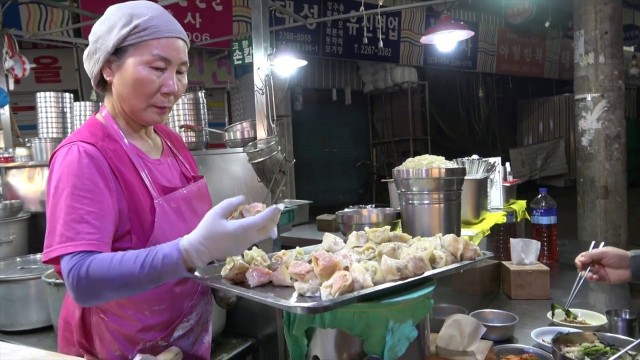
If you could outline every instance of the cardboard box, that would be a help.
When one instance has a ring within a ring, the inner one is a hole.
[[[501,268],[502,290],[510,299],[550,299],[550,271],[548,267],[540,263],[533,265],[526,266],[522,265],[515,265],[510,261],[503,261]]]
[[[453,286],[456,291],[460,293],[475,295],[499,294],[500,290],[500,262],[490,259],[486,259],[451,275],[453,282]]]
[[[340,231],[337,222],[335,214],[323,214],[316,217],[316,223],[317,231],[332,232],[336,232]]]

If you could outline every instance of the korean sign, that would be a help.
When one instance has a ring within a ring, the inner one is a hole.
[[[546,39],[541,35],[521,36],[505,27],[500,27],[498,31],[496,49],[496,73],[525,76],[540,77],[544,76],[546,46]]]
[[[180,0],[175,3],[164,7],[181,23],[188,35],[191,42],[195,43],[232,35],[233,31],[232,0]],[[124,1],[116,0],[80,0],[79,5],[81,9],[87,11],[98,14],[102,14],[110,5]],[[206,44],[205,47],[225,48],[229,48],[229,41],[221,41],[221,42]],[[86,26],[82,28],[82,37],[87,38],[92,26]],[[82,21],[91,20],[87,17],[83,17]]]
[[[476,70],[477,66],[478,53],[479,25],[477,22],[467,21],[463,21],[469,28],[474,31],[475,35],[468,39],[457,44],[455,48],[450,52],[444,53],[438,50],[435,45],[425,45],[424,54],[424,66],[440,66],[468,70]],[[439,18],[438,14],[427,13],[426,18],[426,28],[435,25]]]
[[[400,56],[400,28],[402,17],[402,12],[394,12],[382,13],[379,18],[377,14],[368,14],[365,20],[360,11],[361,2],[352,0],[345,1],[333,0],[281,0],[275,2],[283,7],[305,19],[327,17],[346,14],[353,14],[347,18],[280,29],[275,31],[275,40],[278,47],[287,46],[307,55],[344,58],[362,60],[392,62],[399,62]],[[274,13],[272,25],[279,26],[286,25],[299,21],[279,12]],[[365,10],[375,9],[378,5],[365,3]],[[380,39],[383,46],[379,47]]]
[[[21,52],[29,61],[30,63],[35,65],[28,76],[16,83],[16,91],[52,91],[76,89],[78,85],[78,75],[73,61],[68,61],[74,57],[73,49],[63,48],[61,49],[26,49]]]
[[[306,55],[317,56],[321,56],[321,46],[322,26],[319,22],[314,24],[301,25],[293,27],[281,29],[275,31],[275,39],[277,46],[285,46],[297,51],[302,54]],[[322,5],[321,0],[276,0],[275,2],[284,8],[306,19],[311,18],[316,19],[320,17]],[[270,20],[271,26],[280,26],[292,24],[299,21],[287,15],[283,14],[276,10]]]
[[[347,58],[361,60],[391,62],[398,63],[400,58],[400,28],[402,16],[401,12],[390,12],[379,14],[370,14],[366,16],[366,22],[360,11],[361,1],[336,1],[325,1],[323,16],[332,16],[346,14],[353,14],[350,18],[329,21],[325,23],[323,35],[323,56]],[[378,7],[374,4],[364,3],[364,10],[370,10]]]
[[[240,40],[235,40],[231,42],[231,57],[233,66],[238,65],[248,64],[253,62],[253,51],[252,38],[248,37]]]

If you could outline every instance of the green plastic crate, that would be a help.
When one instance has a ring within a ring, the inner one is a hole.
[[[295,207],[288,207],[283,210],[280,216],[279,223],[277,224],[282,226],[291,224],[294,222],[295,218]]]

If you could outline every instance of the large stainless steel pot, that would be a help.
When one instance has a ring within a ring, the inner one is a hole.
[[[28,220],[31,214],[27,212],[23,212],[17,216],[3,219],[0,219],[0,260],[7,259],[28,254]]]
[[[60,138],[38,138],[40,137],[31,139],[31,147],[32,157],[33,161],[40,162],[49,162],[50,158],[57,146],[61,143],[62,139]]]
[[[66,287],[64,282],[52,268],[51,270],[42,275],[41,279],[47,284],[47,298],[51,320],[53,325],[54,332],[57,333],[58,327],[59,317],[61,310],[63,301],[66,294]]]
[[[33,329],[51,325],[52,323],[48,305],[46,284],[41,280],[41,276],[53,267],[42,264],[41,254],[33,254],[0,261],[0,331],[17,331]]]

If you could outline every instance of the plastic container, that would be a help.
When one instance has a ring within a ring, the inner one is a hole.
[[[547,265],[557,263],[558,259],[557,224],[557,203],[547,193],[547,188],[539,188],[539,195],[530,202],[530,214],[532,226],[532,236],[531,238],[541,242],[540,253],[537,261]]]
[[[511,261],[510,238],[517,238],[516,229],[516,214],[514,209],[501,209],[500,211],[504,211],[506,214],[506,222],[500,224],[496,224],[491,227],[488,237],[489,243],[491,246],[491,250],[494,254],[494,259],[501,261]]]

